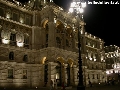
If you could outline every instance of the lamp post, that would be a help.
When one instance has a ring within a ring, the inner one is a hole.
[[[79,23],[80,20],[80,23],[83,19],[83,17],[81,17],[84,10],[83,9],[85,6],[86,8],[86,2],[82,2],[79,0],[73,0],[73,2],[71,4],[69,11],[72,13],[73,12],[77,15],[79,20],[78,21],[78,54],[79,52],[78,56],[79,55],[78,59],[79,69],[78,73],[79,75],[79,82],[77,88],[77,90],[85,90],[85,87],[83,83],[83,77],[82,64],[81,51],[81,45],[80,40],[80,36],[81,32],[80,34],[81,26]]]

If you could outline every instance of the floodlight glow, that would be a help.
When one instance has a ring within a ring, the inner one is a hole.
[[[81,4],[82,8],[85,8],[86,6],[86,2],[82,2]]]
[[[69,11],[70,12],[72,13],[73,12],[73,8],[70,8]]]
[[[79,11],[81,13],[85,12],[84,11],[83,8],[80,8]]]
[[[71,7],[75,7],[76,3],[77,2],[73,2],[72,4],[71,2]]]

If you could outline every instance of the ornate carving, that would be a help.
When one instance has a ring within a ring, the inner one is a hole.
[[[24,41],[24,34],[20,32],[19,31],[16,35],[16,41],[20,43],[23,43]]]
[[[6,56],[4,57],[8,56],[8,52],[9,52],[7,48],[0,47],[0,56]]]

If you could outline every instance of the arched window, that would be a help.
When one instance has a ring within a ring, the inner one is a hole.
[[[69,47],[69,42],[66,38],[66,46]]]
[[[14,60],[14,52],[10,52],[9,55],[9,60]]]
[[[56,37],[57,48],[58,46],[60,49],[61,45],[61,41],[59,37]]]
[[[47,62],[48,60],[45,61],[44,70],[44,77],[45,87],[48,81],[48,63]]]
[[[66,69],[67,69],[67,86],[71,85],[70,84],[70,66],[69,63]]]
[[[60,86],[62,85],[62,78],[61,71],[62,67],[60,62],[57,62],[56,71],[56,75],[57,85]]]

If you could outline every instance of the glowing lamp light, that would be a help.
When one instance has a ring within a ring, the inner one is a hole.
[[[92,58],[88,58],[91,60],[92,60]]]
[[[7,14],[6,17],[7,18],[9,19],[10,18],[10,14]]]
[[[110,74],[109,71],[106,71],[106,74]]]
[[[54,21],[55,24],[57,21],[55,16]]]
[[[82,2],[81,4],[82,8],[85,8],[86,6],[86,2]]]
[[[80,8],[79,11],[81,13],[85,12],[84,11],[83,8]]]
[[[18,42],[17,43],[18,48],[19,47],[23,47],[24,43]]]
[[[71,7],[75,7],[76,3],[77,2],[73,2],[72,4],[71,2]]]
[[[20,22],[23,23],[24,22],[22,18],[20,18]]]
[[[10,40],[4,39],[2,39],[2,43],[7,44],[9,44]]]
[[[73,8],[70,8],[69,11],[70,12],[72,13],[73,12]]]

